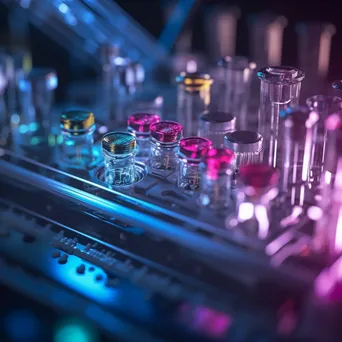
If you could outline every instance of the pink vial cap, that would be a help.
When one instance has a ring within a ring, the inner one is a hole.
[[[235,160],[235,156],[234,152],[226,148],[213,148],[203,153],[203,163],[207,166],[206,171],[207,176],[213,179],[217,179],[219,175],[225,173],[231,169],[232,164]]]
[[[207,151],[212,146],[212,142],[209,140],[204,138],[198,137],[187,137],[189,138],[185,138],[181,139],[180,144],[180,153],[185,157],[189,159],[197,159],[201,158],[201,155]]]
[[[150,126],[150,133],[153,138],[160,142],[165,143],[177,142],[181,139],[183,131],[183,127],[178,123],[173,121],[161,121],[156,123],[155,123]]]
[[[128,119],[128,129],[133,132],[136,133],[140,133],[145,134],[150,133],[150,126],[155,123],[160,122],[160,118],[157,114],[145,113],[136,113],[131,115]]]
[[[239,181],[245,186],[249,186],[255,189],[263,189],[271,187],[277,187],[279,180],[279,171],[276,169],[270,166],[262,164],[247,164],[249,165],[242,166],[239,171]]]

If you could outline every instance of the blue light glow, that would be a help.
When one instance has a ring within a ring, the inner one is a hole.
[[[24,134],[26,134],[28,131],[28,127],[25,125],[20,125],[18,131],[19,129],[19,133]]]
[[[68,261],[66,265],[60,265],[56,260],[52,260],[53,265],[55,274],[62,283],[87,297],[91,298],[99,302],[106,303],[108,304],[115,301],[117,296],[117,290],[107,287],[106,286],[104,281],[98,282],[94,279],[96,275],[101,274],[104,280],[106,279],[106,274],[102,270],[98,268],[95,272],[86,272],[80,275],[75,271],[80,265],[79,258],[71,255],[68,257]],[[88,269],[90,265],[86,265],[86,269]]]
[[[86,327],[76,324],[67,324],[67,325],[60,327],[57,331],[54,338],[54,342],[94,342],[91,334],[87,331]]]
[[[32,123],[30,123],[28,127],[30,131],[31,131],[33,132],[38,130],[38,124],[34,122]]]
[[[65,3],[61,3],[58,8],[61,13],[66,14],[68,12],[69,8]]]
[[[15,125],[19,124],[20,122],[20,116],[17,114],[13,114],[11,117],[11,123]]]

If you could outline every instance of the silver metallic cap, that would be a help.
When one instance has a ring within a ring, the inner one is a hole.
[[[225,135],[225,146],[230,149],[236,153],[257,153],[261,151],[263,147],[263,137],[258,133],[253,131],[241,130],[235,130],[237,131],[230,132]]]
[[[205,127],[207,131],[209,131],[212,133],[225,133],[231,130],[235,129],[236,118],[232,114],[223,112],[213,112],[205,111],[200,117],[200,126],[204,128]]]

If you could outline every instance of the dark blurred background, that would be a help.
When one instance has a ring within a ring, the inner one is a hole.
[[[189,19],[195,30],[193,44],[194,50],[200,52],[204,50],[203,27],[203,19],[209,8],[219,4],[235,5],[241,9],[241,16],[238,22],[236,55],[248,55],[248,33],[247,22],[250,14],[267,10],[284,16],[289,20],[284,32],[284,39],[282,64],[296,66],[297,54],[297,42],[295,30],[295,24],[299,21],[326,21],[335,25],[337,31],[332,40],[331,57],[331,62],[328,79],[333,80],[342,78],[342,21],[340,20],[339,1],[333,0],[261,0],[202,0],[199,7]],[[58,71],[60,86],[56,96],[63,94],[64,85],[70,82],[70,66],[68,54],[64,49],[53,42],[35,28],[31,27],[30,37],[33,65],[51,67]],[[163,7],[168,0],[120,0],[115,1],[136,20],[157,38],[163,29]],[[5,0],[0,0],[0,45],[8,44],[8,7],[4,5]]]

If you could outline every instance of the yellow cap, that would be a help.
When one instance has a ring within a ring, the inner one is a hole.
[[[191,92],[196,92],[209,89],[213,82],[213,80],[209,74],[201,73],[190,73],[182,72],[176,79],[177,83],[183,85],[186,91]]]
[[[81,110],[71,110],[63,113],[62,114],[60,120],[61,128],[65,130],[71,131],[75,133],[85,130],[91,127],[95,124],[95,118],[93,113]]]

